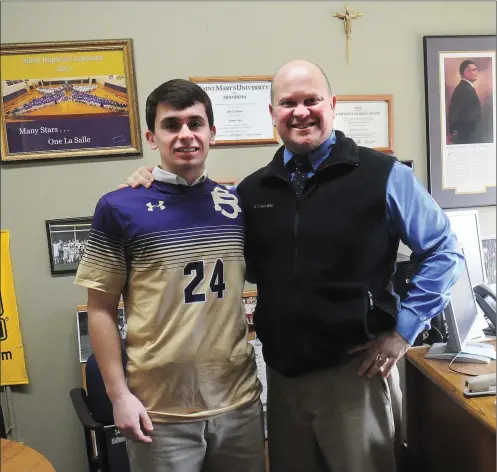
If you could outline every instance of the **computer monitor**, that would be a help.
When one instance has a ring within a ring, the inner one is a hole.
[[[447,323],[448,339],[446,343],[434,343],[428,352],[425,357],[431,359],[455,360],[453,362],[465,362],[488,363],[491,358],[495,359],[495,349],[491,344],[483,343],[469,343],[470,335],[478,315],[477,307],[466,261],[464,261],[462,270],[458,280],[452,288],[451,300],[444,311],[445,317]]]

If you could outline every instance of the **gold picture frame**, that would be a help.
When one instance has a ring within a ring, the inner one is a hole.
[[[337,100],[335,122],[334,121],[335,128],[344,132],[347,137],[351,138],[359,145],[372,148],[378,151],[390,154],[394,154],[393,141],[393,99],[392,95],[379,94],[381,95],[338,95]]]
[[[272,76],[268,75],[261,76],[199,77],[190,77],[190,80],[200,86],[209,96],[212,103],[216,128],[216,141],[214,145],[247,145],[278,144],[278,134],[272,123],[269,106],[271,100],[270,95]]]
[[[234,187],[239,184],[239,180],[237,179],[231,178],[233,179],[214,179],[215,182],[228,188]]]
[[[15,162],[36,160],[140,155],[142,151],[139,121],[132,39],[25,43],[1,44],[0,88],[2,96],[0,112],[1,118],[1,162]]]

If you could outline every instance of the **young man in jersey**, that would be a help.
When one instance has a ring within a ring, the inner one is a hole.
[[[87,247],[77,273],[76,283],[88,288],[89,329],[93,348],[113,407],[115,424],[127,438],[132,472],[262,472],[264,468],[264,444],[259,385],[252,346],[247,342],[247,324],[242,302],[245,267],[243,254],[244,222],[236,190],[228,190],[208,179],[205,170],[205,160],[215,137],[212,106],[208,95],[193,82],[176,79],[162,84],[148,97],[146,106],[147,138],[152,150],[159,150],[162,166],[154,168],[155,183],[149,188],[119,190],[105,194],[97,204]],[[121,352],[116,313],[121,293],[123,297],[128,324],[127,341],[127,380],[122,369]]]

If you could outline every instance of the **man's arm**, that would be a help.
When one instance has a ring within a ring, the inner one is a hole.
[[[387,217],[391,232],[400,236],[401,240],[413,251],[413,256],[419,263],[419,270],[412,280],[412,288],[401,305],[396,330],[382,335],[364,347],[368,350],[365,360],[358,373],[363,376],[366,372],[370,378],[380,371],[384,377],[388,376],[393,366],[407,351],[422,330],[429,327],[431,318],[442,312],[450,299],[450,290],[458,277],[463,256],[455,234],[451,229],[448,217],[432,198],[423,186],[419,183],[410,169],[402,164],[396,163],[392,169],[387,188]]]
[[[140,419],[145,430],[149,432],[153,430],[152,423],[143,405],[128,389],[122,365],[121,342],[117,325],[117,309],[120,296],[114,294],[93,289],[88,289],[88,324],[90,337],[93,350],[102,375],[107,393],[113,405],[114,420],[121,433],[129,438],[146,442],[152,442],[151,438],[143,433],[140,428]]]
[[[402,240],[413,252],[412,257],[419,263],[419,270],[411,280],[412,286],[402,303],[398,321],[397,332],[411,344],[422,330],[430,327],[430,320],[443,311],[450,300],[451,288],[458,279],[464,258],[462,251],[456,236],[451,227],[449,218],[415,177],[410,169],[400,164],[396,164],[392,173],[389,195],[389,214],[391,230],[399,234]]]

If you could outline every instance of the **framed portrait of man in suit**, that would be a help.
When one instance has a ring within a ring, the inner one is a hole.
[[[429,191],[442,208],[456,208],[495,205],[496,194],[496,64],[495,36],[424,36],[424,59]]]

